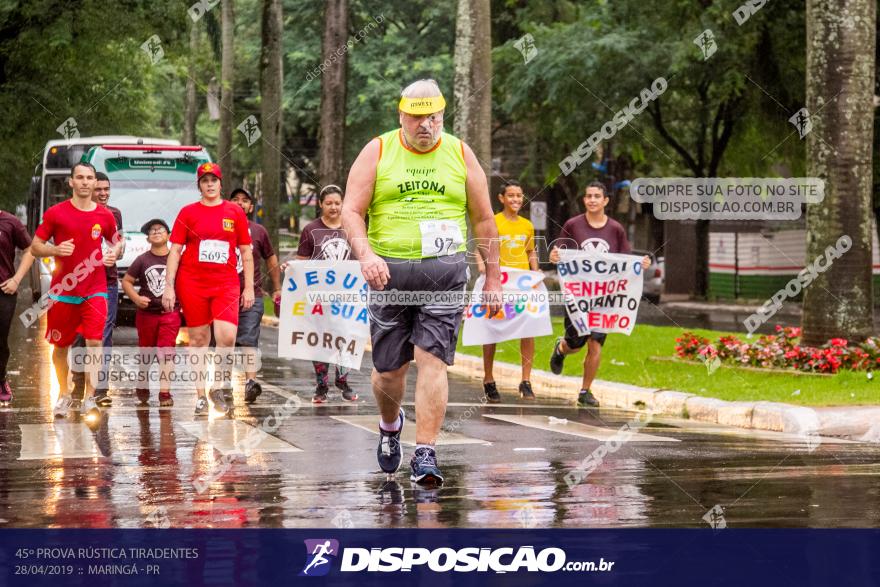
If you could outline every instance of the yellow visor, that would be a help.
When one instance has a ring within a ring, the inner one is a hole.
[[[399,110],[410,115],[421,116],[432,114],[444,110],[446,103],[442,95],[422,98],[401,98],[399,105]]]

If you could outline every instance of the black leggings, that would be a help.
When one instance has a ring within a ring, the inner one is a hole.
[[[8,339],[16,307],[17,295],[11,295],[0,292],[0,382],[6,381],[7,367],[10,355],[9,343]]]

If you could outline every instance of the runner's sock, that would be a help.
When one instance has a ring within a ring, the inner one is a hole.
[[[387,423],[383,421],[380,416],[380,429],[386,432],[397,432],[401,427],[401,422],[399,417],[392,423]]]
[[[386,424],[382,418],[379,418],[379,427],[386,432],[397,432],[400,428],[400,419],[395,420],[393,424]]]
[[[431,449],[429,450],[434,450],[434,445],[426,444],[417,444],[415,450],[417,451],[422,448]]]

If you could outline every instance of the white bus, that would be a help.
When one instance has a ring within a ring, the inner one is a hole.
[[[70,197],[68,181],[72,165],[82,159],[93,147],[106,144],[123,145],[168,146],[179,146],[181,142],[176,140],[120,135],[83,137],[73,139],[51,140],[45,146],[40,163],[36,167],[31,182],[31,186],[26,209],[27,225],[30,234],[34,233],[46,209]],[[30,275],[30,285],[34,302],[47,291],[50,282],[53,263],[52,258],[45,258],[35,264]],[[111,191],[111,204],[116,205],[113,196]]]

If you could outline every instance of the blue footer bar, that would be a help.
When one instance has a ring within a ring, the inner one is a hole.
[[[880,530],[727,529],[717,530],[651,529],[491,530],[350,530],[328,529],[289,530],[275,529],[245,530],[3,530],[0,535],[0,585],[132,585],[309,585],[411,585],[415,584],[464,585],[647,585],[656,586],[707,585],[745,586],[880,585]]]

